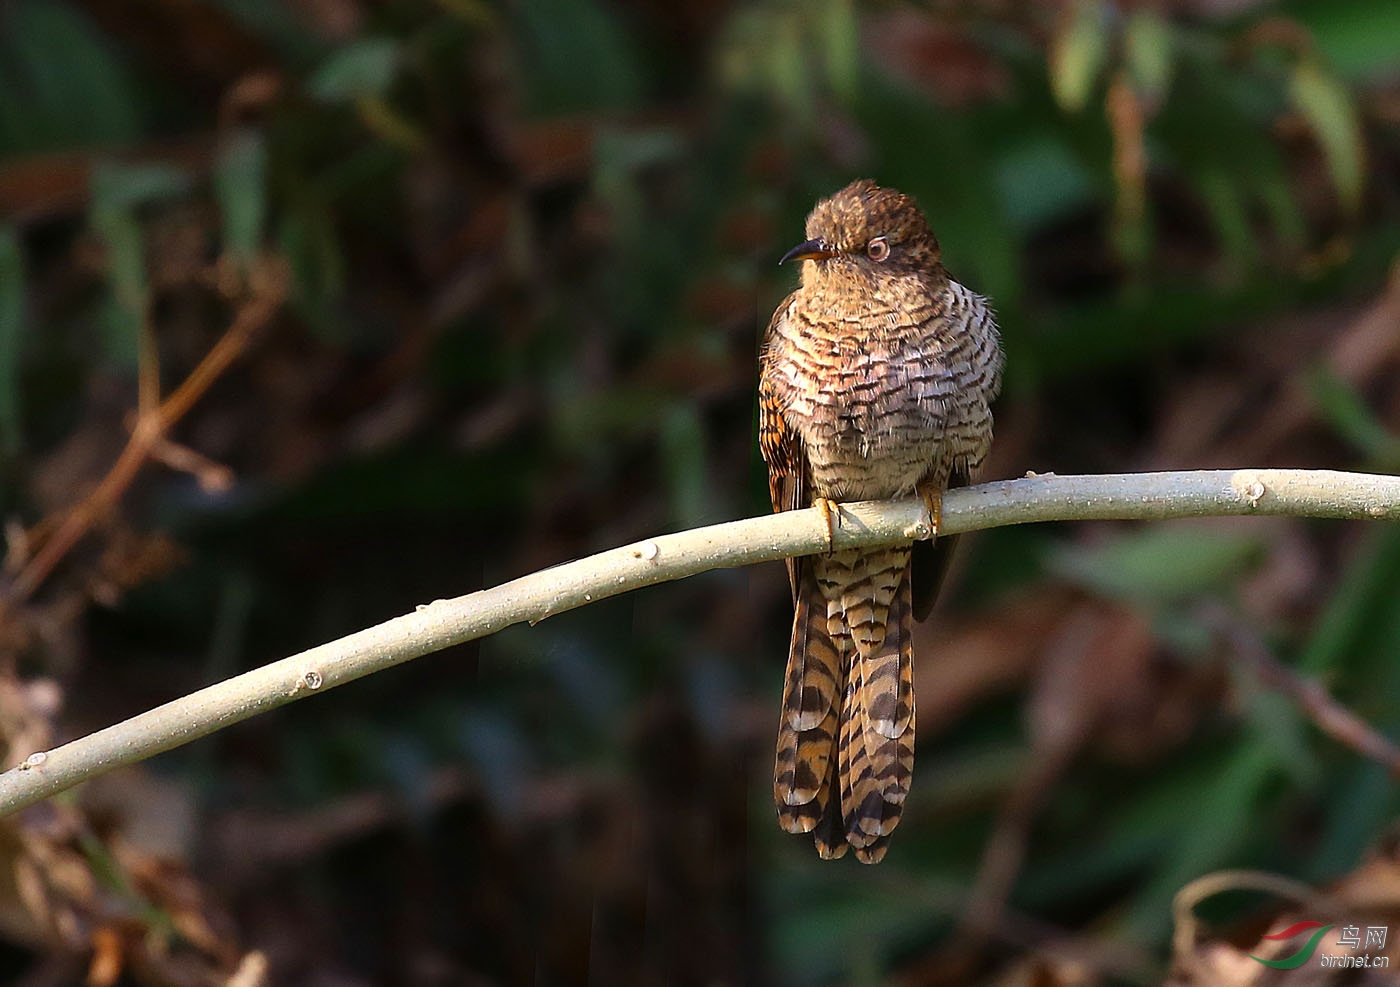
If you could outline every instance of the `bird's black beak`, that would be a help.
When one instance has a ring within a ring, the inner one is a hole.
[[[810,259],[819,260],[828,258],[838,253],[820,238],[814,238],[806,241],[789,250],[779,261],[780,266],[792,260],[803,260]]]

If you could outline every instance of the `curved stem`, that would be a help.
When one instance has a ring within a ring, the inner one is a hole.
[[[11,813],[112,769],[149,758],[257,714],[425,654],[488,635],[518,622],[531,622],[617,594],[720,567],[740,566],[828,550],[896,544],[929,535],[921,500],[841,504],[833,533],[817,508],[747,519],[657,537],[545,570],[466,596],[427,604],[410,613],[221,682],[54,749],[35,753],[0,776],[0,815]],[[1011,524],[1071,520],[1142,520],[1251,514],[1363,519],[1400,519],[1400,477],[1327,471],[1246,469],[1082,476],[1042,475],[949,491],[944,498],[941,533],[948,535]]]

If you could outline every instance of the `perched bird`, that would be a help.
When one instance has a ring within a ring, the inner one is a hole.
[[[1003,360],[999,333],[986,300],[950,278],[941,261],[940,246],[921,211],[908,196],[861,179],[817,204],[806,220],[806,239],[781,260],[802,260],[801,285],[777,307],[766,334],[760,355],[760,442],[775,512],[820,505],[827,513],[829,530],[842,502],[922,495],[936,533],[945,489],[966,485],[989,451],[993,421],[990,404],[999,391]],[[835,551],[788,561],[795,611],[778,736],[774,784],[779,822],[789,833],[811,832],[821,857],[840,858],[850,845],[866,864],[880,861],[900,817],[912,774],[915,728],[910,629],[930,611],[954,539],[902,547]]]

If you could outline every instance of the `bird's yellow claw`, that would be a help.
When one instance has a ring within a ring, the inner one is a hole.
[[[819,509],[822,513],[826,529],[826,550],[828,554],[834,551],[834,536],[836,528],[839,523],[839,503],[827,498],[819,497],[813,499],[813,506]]]
[[[929,540],[936,538],[941,528],[942,520],[944,490],[936,484],[919,484],[916,489],[923,501],[927,512],[930,531]]]

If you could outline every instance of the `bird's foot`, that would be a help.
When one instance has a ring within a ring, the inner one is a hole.
[[[944,490],[941,486],[934,484],[919,484],[916,488],[925,505],[930,532],[928,538],[931,540],[937,537],[941,528]]]
[[[838,503],[830,499],[822,497],[813,498],[812,505],[821,511],[826,529],[826,552],[829,554],[834,551],[834,536],[836,528],[839,524],[839,514],[840,508]]]

